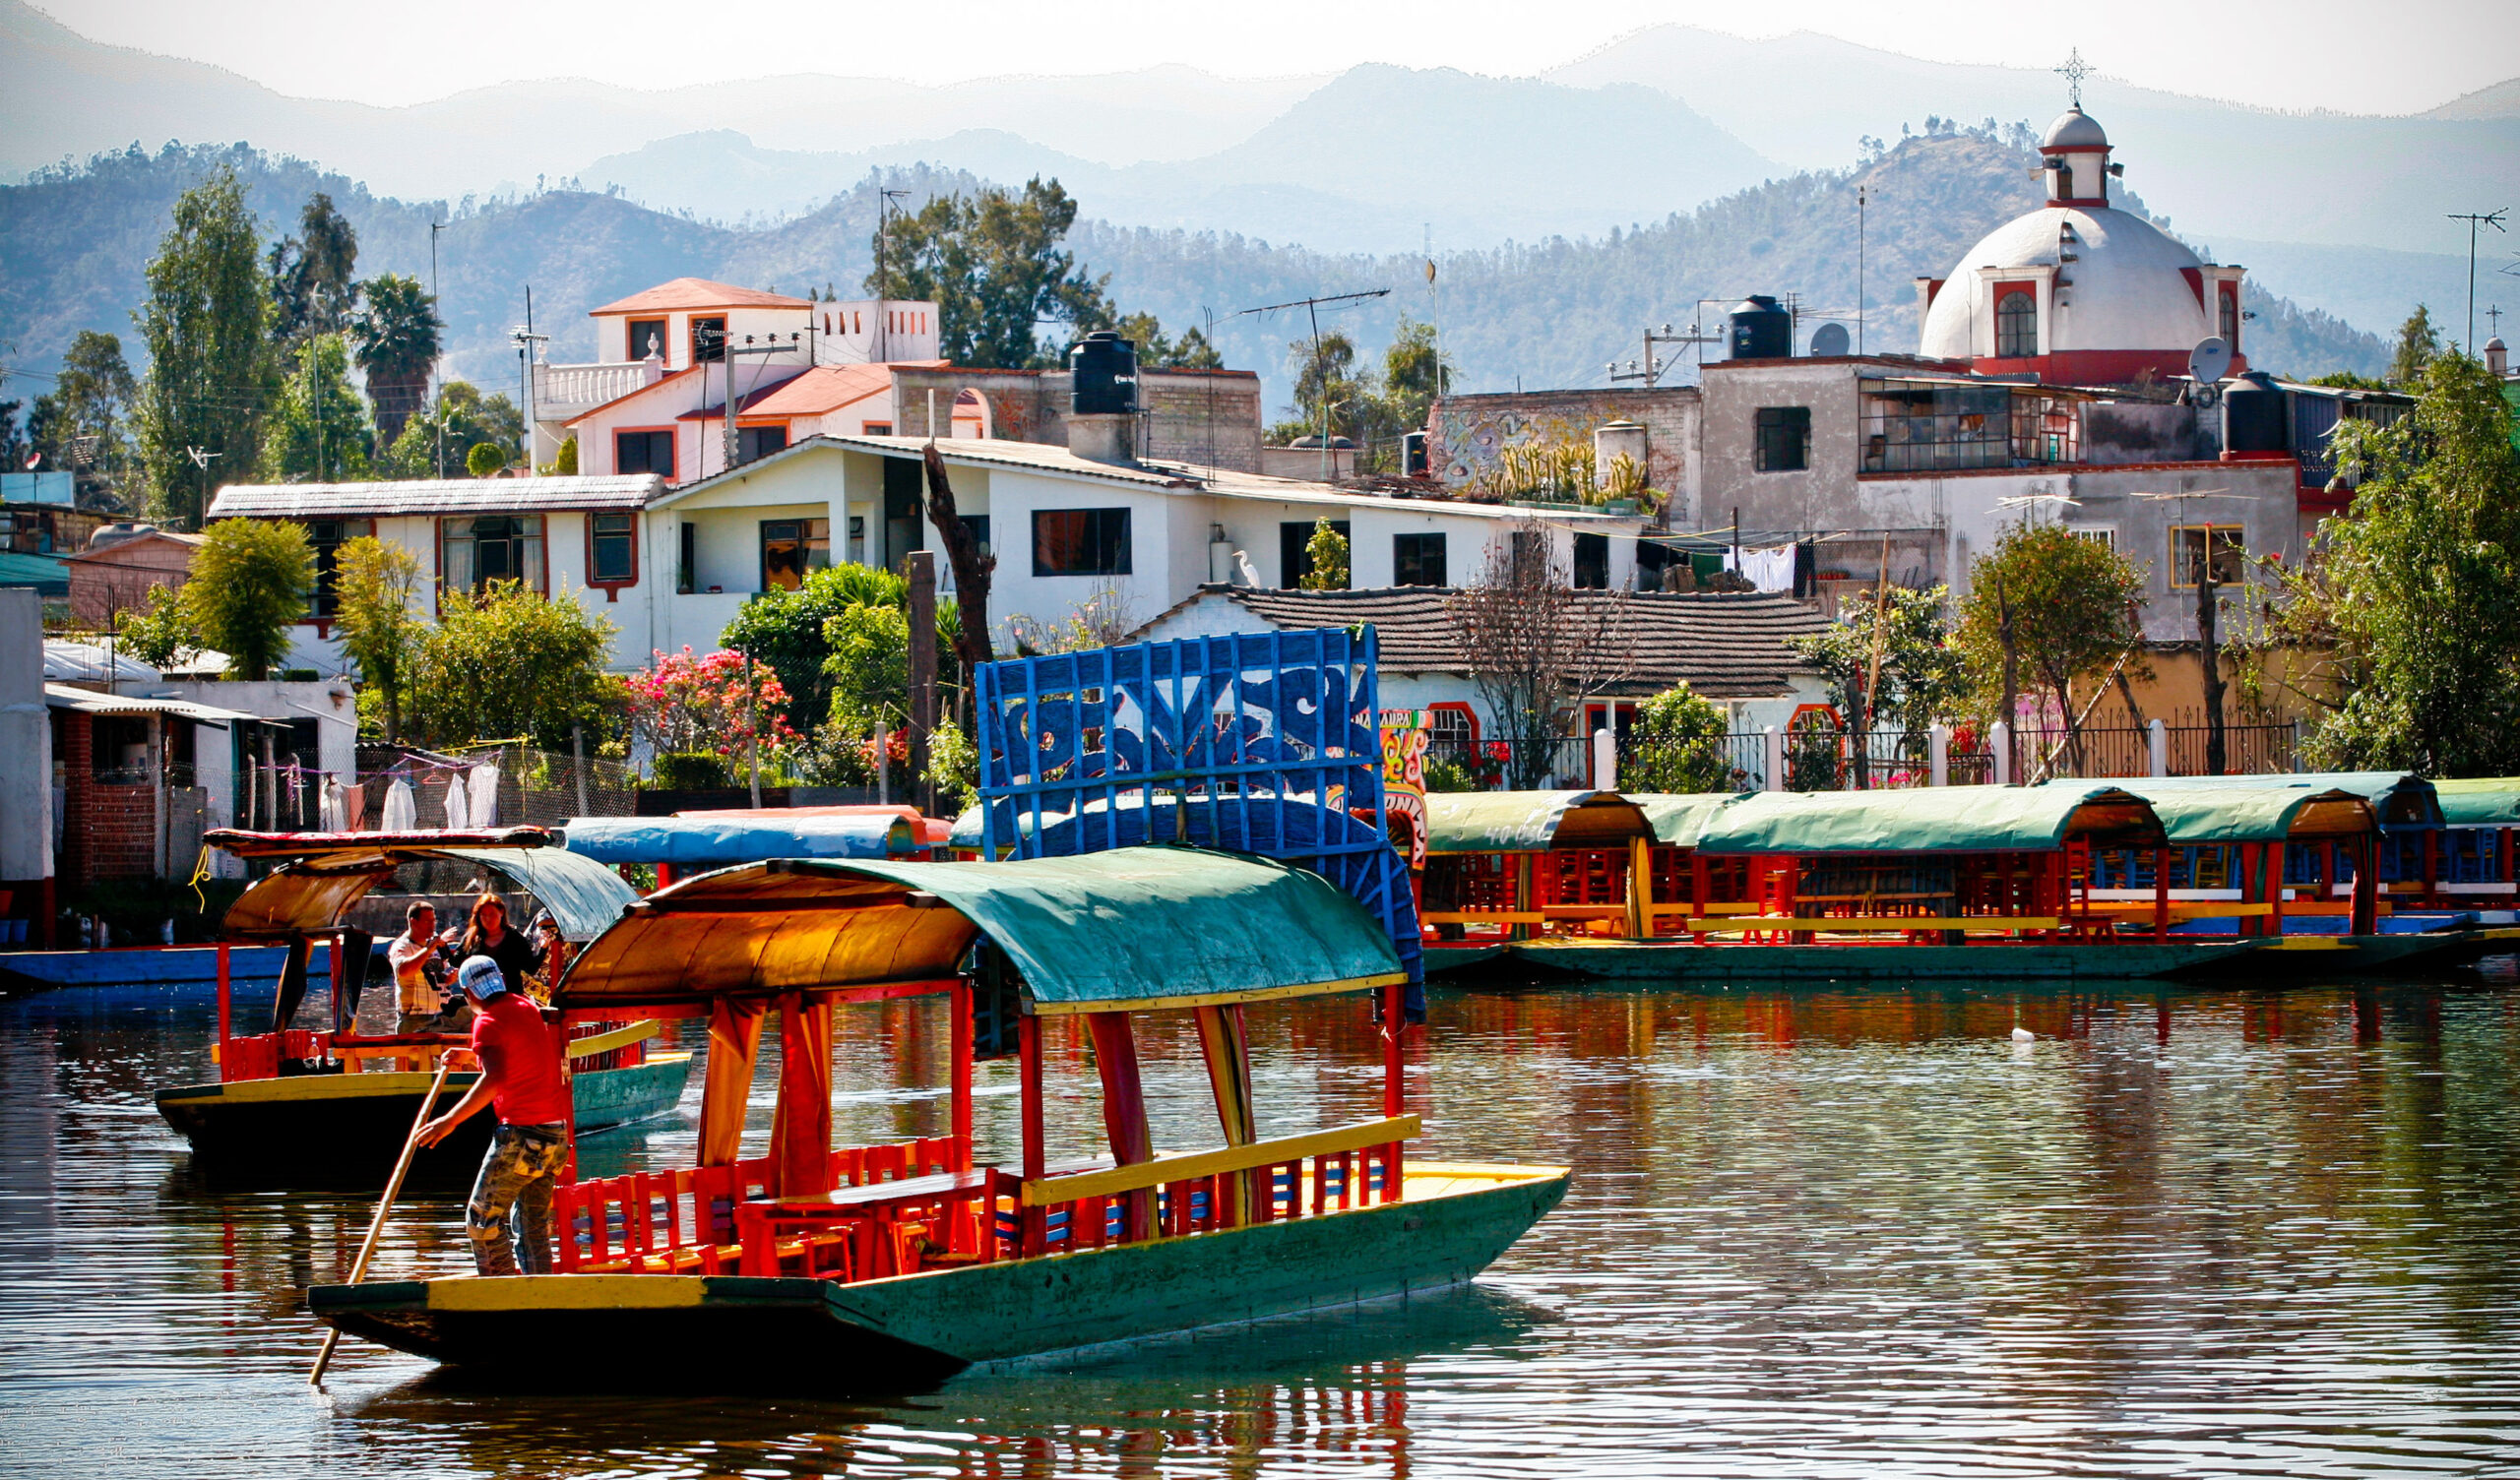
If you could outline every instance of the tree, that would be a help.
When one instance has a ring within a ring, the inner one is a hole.
[[[37,399],[30,422],[30,437],[50,467],[73,469],[80,491],[91,498],[113,487],[118,473],[129,462],[127,422],[138,389],[116,335],[81,330],[65,353],[54,391]]]
[[[412,667],[410,709],[411,729],[423,743],[450,746],[496,738],[522,737],[546,750],[565,750],[575,726],[598,731],[623,703],[622,683],[604,671],[615,627],[609,620],[592,617],[574,596],[545,597],[517,582],[498,582],[475,596],[453,590],[443,596],[440,620],[419,645]]]
[[[1957,639],[1969,680],[1982,708],[2010,724],[2018,717],[2007,709],[2021,670],[2050,697],[2064,723],[2069,742],[2077,731],[2080,708],[2075,686],[2089,678],[2083,699],[2143,640],[2136,614],[2143,600],[2144,573],[2107,544],[2081,537],[2059,524],[2018,524],[1972,567]]]
[[[927,519],[943,540],[957,594],[952,626],[953,648],[965,675],[994,657],[989,632],[988,600],[996,564],[995,554],[984,550],[971,526],[961,517],[942,457],[931,438],[923,453]],[[946,613],[938,611],[939,629],[946,626]]]
[[[414,658],[426,631],[419,602],[428,587],[428,576],[416,557],[403,546],[363,535],[341,546],[335,565],[336,629],[345,651],[357,665],[363,682],[378,695],[383,713],[383,737],[390,743],[401,741],[403,703]]]
[[[372,400],[380,443],[391,446],[402,434],[406,423],[426,406],[428,383],[442,346],[435,298],[425,293],[416,278],[388,273],[363,284],[365,306],[354,327],[358,360]]]
[[[2341,689],[2313,743],[2324,765],[2417,770],[2435,777],[2520,773],[2520,455],[2510,442],[2511,415],[2498,384],[2476,357],[2453,351],[2433,358],[2415,383],[2416,406],[2395,425],[2342,421],[2333,441],[2340,470],[2358,481],[2350,510],[2325,527],[2326,549],[2288,585],[2295,626],[2321,625],[2334,643]]]
[[[1223,355],[1197,325],[1185,329],[1169,347],[1169,351],[1158,368],[1192,370],[1216,370],[1226,368]]]
[[[1354,374],[1356,351],[1353,340],[1343,331],[1331,330],[1314,339],[1292,341],[1289,346],[1289,368],[1293,372],[1293,419],[1272,430],[1283,441],[1325,435],[1362,441],[1363,419],[1373,387]]]
[[[1945,635],[1942,613],[1948,591],[1939,586],[1922,592],[1887,586],[1873,601],[1844,603],[1837,620],[1825,631],[1791,640],[1791,646],[1823,676],[1843,721],[1858,734],[1891,727],[1907,732],[1907,744],[1922,760],[1924,731],[1947,714],[1963,691],[1962,655]],[[1868,751],[1858,749],[1859,765],[1870,758]]]
[[[720,638],[723,645],[767,664],[779,679],[787,696],[787,718],[799,730],[812,731],[831,713],[832,681],[824,669],[832,650],[825,634],[830,620],[854,605],[907,605],[907,585],[900,575],[852,563],[808,571],[795,589],[767,589],[749,598]]]
[[[1480,580],[1446,601],[1475,690],[1488,709],[1491,730],[1506,747],[1505,770],[1509,789],[1536,789],[1554,771],[1568,707],[1615,677],[1625,659],[1624,603],[1614,594],[1604,597],[1609,608],[1598,621],[1578,621],[1577,599],[1566,566],[1555,557],[1547,527],[1535,520],[1517,520],[1491,542]]]
[[[2441,335],[2430,319],[2427,305],[2420,304],[2402,325],[2386,378],[2388,386],[2399,389],[2412,389],[2421,381],[2426,370],[2442,351]]]
[[[1747,776],[1732,765],[1729,751],[1730,719],[1724,709],[1696,695],[1685,682],[1640,704],[1631,733],[1631,752],[1621,771],[1619,784],[1623,790],[1659,793],[1702,793],[1739,790]]]
[[[369,425],[366,407],[347,379],[348,350],[341,335],[320,334],[302,340],[297,348],[294,367],[283,385],[266,442],[264,476],[271,481],[356,481],[370,477],[374,435]]]
[[[114,615],[115,640],[126,654],[151,667],[164,669],[183,657],[200,652],[204,646],[198,630],[186,609],[178,586],[151,585],[141,605],[119,609]]]
[[[135,315],[151,364],[137,409],[141,452],[156,506],[166,520],[184,528],[198,527],[212,483],[254,476],[260,466],[264,421],[276,397],[278,373],[268,332],[273,311],[257,257],[258,228],[233,169],[224,164],[175,202],[171,228],[147,270],[149,299]]]
[[[274,243],[267,258],[276,333],[283,346],[292,346],[320,335],[338,335],[350,328],[360,288],[352,279],[358,251],[356,231],[323,191],[311,194],[301,211],[300,235]]]
[[[1452,365],[1438,355],[1432,326],[1403,316],[1384,356],[1381,393],[1374,404],[1377,438],[1424,428],[1441,386],[1452,379]]]
[[[1063,321],[1077,334],[1111,327],[1112,315],[1102,278],[1089,278],[1059,246],[1074,222],[1078,207],[1055,179],[1033,178],[1020,192],[985,186],[974,195],[936,196],[915,213],[893,217],[875,236],[875,265],[864,285],[879,296],[933,299],[939,306],[940,354],[954,363],[986,368],[1015,368],[1055,363],[1058,350],[1041,345],[1035,334],[1040,321]]]
[[[802,738],[784,718],[788,697],[770,667],[724,649],[697,657],[687,645],[678,655],[656,650],[651,666],[632,675],[627,682],[627,713],[633,737],[646,741],[651,754],[659,758],[707,754],[739,763],[752,757],[757,736],[760,760],[775,767],[786,760]]]
[[[495,443],[481,442],[472,446],[464,459],[467,473],[475,478],[487,478],[505,469],[509,460],[506,450]]]
[[[505,453],[521,445],[525,426],[520,408],[505,395],[484,396],[470,382],[454,381],[441,386],[434,407],[425,414],[411,417],[381,460],[387,476],[409,478],[444,476],[449,468],[461,475],[467,468],[472,448],[488,442]]]
[[[228,654],[228,677],[249,681],[265,680],[289,647],[289,628],[306,618],[315,580],[315,557],[302,524],[224,519],[212,526],[194,557],[190,577],[181,588],[184,613],[207,646]]]
[[[1309,590],[1344,590],[1350,587],[1350,541],[1336,530],[1325,516],[1318,519],[1306,544],[1306,554],[1309,568],[1300,579],[1300,587]]]

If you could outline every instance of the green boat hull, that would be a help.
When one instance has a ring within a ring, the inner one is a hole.
[[[1997,977],[2053,981],[2213,977],[2225,975],[2333,977],[2446,963],[2471,956],[2470,931],[2432,934],[2028,945],[1703,945],[1688,941],[1545,940],[1514,944],[1508,953],[1516,962],[1599,979],[1714,982],[1768,980],[1894,981]]]
[[[975,1364],[1003,1362],[1442,1288],[1471,1280],[1563,1198],[1569,1175],[1563,1168],[1426,1166],[1412,1168],[1413,1177],[1445,1177],[1445,1190],[1403,1202],[1229,1230],[1041,1258],[962,1266],[852,1284],[794,1278],[576,1274],[324,1286],[309,1289],[310,1311],[337,1328],[457,1368],[540,1384],[553,1382],[552,1352],[641,1351],[640,1364],[603,1364],[602,1385],[689,1392],[783,1389],[842,1394],[919,1391]]]
[[[1455,944],[1427,943],[1421,948],[1424,972],[1430,976],[1480,965],[1505,956],[1510,947],[1504,944],[1461,945]]]

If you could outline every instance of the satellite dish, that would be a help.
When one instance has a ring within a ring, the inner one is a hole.
[[[1844,325],[1836,323],[1827,323],[1820,326],[1811,338],[1809,354],[1816,357],[1835,357],[1848,355],[1850,348],[1850,334]]]
[[[2229,371],[2233,357],[2230,344],[2220,337],[2208,337],[2196,344],[2189,357],[2188,372],[2191,379],[2201,386],[2217,385]]]

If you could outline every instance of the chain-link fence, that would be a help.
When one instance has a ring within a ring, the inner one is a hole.
[[[573,816],[625,817],[637,815],[637,774],[626,762],[590,757],[582,763],[572,755],[510,744],[445,755],[399,747],[362,747],[360,755],[360,830],[378,829],[393,788],[399,781],[410,785],[419,828],[447,826],[451,788],[462,787],[461,818],[467,827],[562,826]],[[483,766],[497,768],[494,788],[478,778]],[[494,808],[482,809],[473,804],[495,797]]]

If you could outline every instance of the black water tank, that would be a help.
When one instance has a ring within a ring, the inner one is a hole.
[[[1111,331],[1089,333],[1071,349],[1072,408],[1074,414],[1130,414],[1138,410],[1135,345]]]
[[[1429,462],[1427,448],[1427,434],[1422,431],[1413,431],[1401,434],[1401,456],[1403,475],[1409,477],[1428,477]]]
[[[2224,453],[2228,454],[2281,454],[2289,451],[2286,395],[2262,372],[2250,371],[2236,379],[2222,393]]]
[[[1752,295],[1731,310],[1730,357],[1735,359],[1759,359],[1792,357],[1793,315],[1769,295]]]

